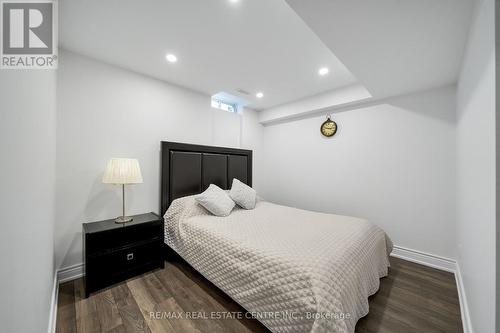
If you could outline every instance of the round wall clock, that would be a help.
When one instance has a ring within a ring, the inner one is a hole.
[[[320,128],[321,133],[326,137],[331,137],[335,135],[337,131],[337,124],[328,117],[326,121],[322,123],[321,127]]]

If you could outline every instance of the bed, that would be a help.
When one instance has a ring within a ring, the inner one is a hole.
[[[389,261],[388,256],[392,248],[392,243],[383,230],[367,220],[352,217],[314,212],[278,205],[259,199],[254,210],[246,210],[236,207],[228,217],[215,217],[194,201],[194,195],[201,192],[212,182],[226,190],[232,179],[236,178],[251,186],[252,151],[245,150],[162,142],[162,212],[165,218],[165,243],[211,282],[238,303],[273,332],[354,332],[357,320],[368,313],[368,297],[378,291],[380,278],[388,274]]]

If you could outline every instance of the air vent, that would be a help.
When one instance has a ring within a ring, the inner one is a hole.
[[[236,91],[242,94],[246,95],[250,95],[250,94],[249,92],[242,89],[237,89]]]

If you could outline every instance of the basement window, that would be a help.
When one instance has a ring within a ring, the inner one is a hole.
[[[219,99],[213,98],[211,100],[211,107],[215,108],[229,112],[237,112],[238,109],[237,104],[233,104]]]

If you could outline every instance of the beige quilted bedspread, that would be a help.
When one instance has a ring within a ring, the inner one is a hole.
[[[174,201],[165,215],[165,242],[203,275],[252,314],[273,332],[354,332],[356,321],[368,313],[368,297],[379,289],[379,279],[387,275],[389,263],[388,255],[392,249],[392,243],[382,229],[364,219],[307,211],[260,201],[253,210],[236,209],[227,217],[217,217],[212,215],[194,201],[193,197],[185,197]]]

